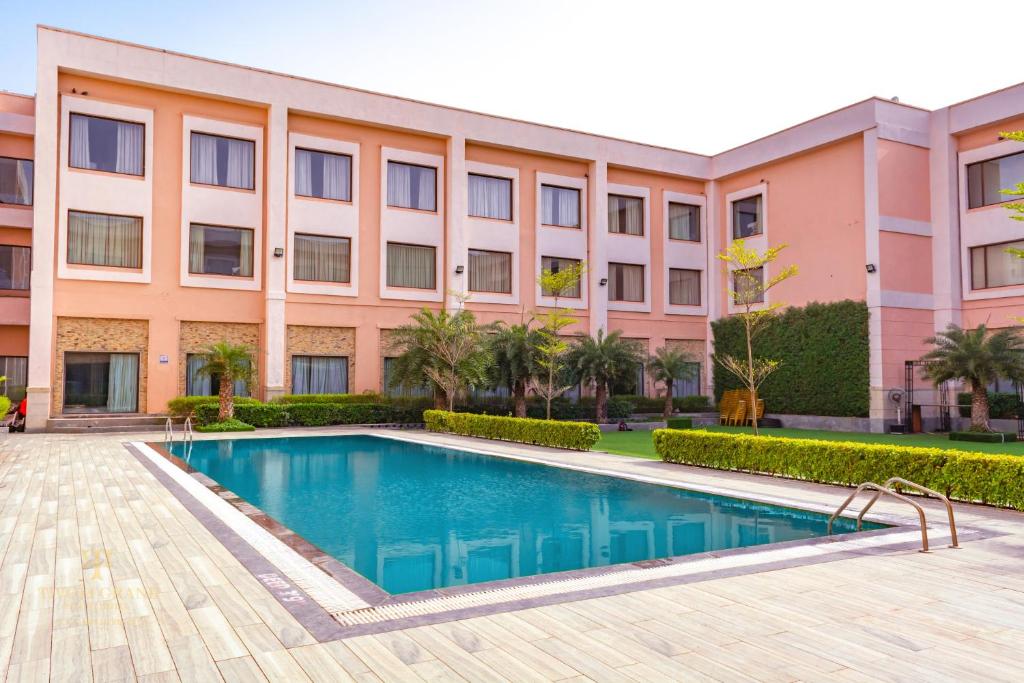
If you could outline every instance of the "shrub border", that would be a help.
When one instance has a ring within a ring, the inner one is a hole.
[[[440,410],[426,410],[423,415],[426,429],[431,432],[455,434],[574,450],[589,451],[601,438],[600,428],[595,424],[583,422],[570,422],[449,412]]]

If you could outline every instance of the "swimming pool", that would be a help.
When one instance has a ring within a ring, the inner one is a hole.
[[[377,436],[344,436],[238,439],[194,442],[187,463],[231,490],[392,595],[404,593],[824,536],[828,517],[824,514]],[[840,518],[834,527],[838,533],[854,531],[854,521]],[[171,452],[182,457],[182,444],[177,443]],[[884,525],[865,523],[865,529],[879,529]]]

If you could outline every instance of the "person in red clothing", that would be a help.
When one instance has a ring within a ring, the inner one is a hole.
[[[27,398],[23,398],[19,403],[12,423],[11,424],[11,431],[24,431],[25,423],[25,419],[27,412]]]

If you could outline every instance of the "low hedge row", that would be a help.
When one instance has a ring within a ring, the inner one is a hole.
[[[664,409],[665,401],[664,397],[655,397],[632,395],[618,395],[613,398],[633,403],[633,412],[640,413],[651,413],[662,414]],[[697,412],[708,409],[710,405],[708,397],[704,396],[673,397],[673,409],[682,412]]]
[[[978,454],[961,451],[891,445],[729,434],[695,430],[664,430],[654,431],[655,450],[664,461],[719,469],[753,472],[823,483],[854,486],[867,481],[881,483],[893,476],[905,478],[943,493],[953,500],[976,502],[1024,510],[1024,456]]]
[[[184,417],[193,414],[198,406],[210,404],[219,405],[219,396],[180,396],[172,399],[168,403],[168,410],[172,415]],[[245,397],[235,397],[234,402],[236,406],[247,404],[259,404],[257,399]]]
[[[272,403],[291,404],[303,403],[355,404],[384,403],[389,402],[388,398],[378,393],[367,392],[359,394],[291,394],[283,395],[273,399]]]
[[[422,421],[421,411],[383,404],[333,404],[329,403],[283,404],[266,404],[244,404],[235,406],[235,418],[245,423],[261,428],[295,426],[320,426],[350,424],[416,423]],[[215,404],[201,404],[196,409],[194,415],[198,424],[203,425],[216,423],[219,407]]]
[[[991,419],[1016,419],[1021,406],[1021,401],[1015,393],[993,392],[988,392],[989,411]],[[970,392],[962,392],[957,394],[957,399],[960,417],[971,417],[971,405],[973,397]]]
[[[600,439],[601,433],[597,425],[579,422],[568,422],[450,412],[438,410],[429,410],[424,412],[425,427],[430,431],[463,435],[576,450],[590,450]]]
[[[197,426],[195,431],[206,433],[239,432],[250,431],[254,431],[255,427],[236,419],[229,419],[222,422],[215,422],[210,424]]]

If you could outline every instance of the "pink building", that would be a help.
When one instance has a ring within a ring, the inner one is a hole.
[[[717,155],[706,156],[449,108],[48,28],[39,28],[36,98],[0,93],[0,353],[12,395],[28,391],[30,428],[45,429],[49,420],[76,413],[160,414],[174,395],[209,392],[211,381],[195,375],[197,355],[209,342],[227,338],[259,349],[256,394],[265,398],[315,387],[354,392],[382,390],[387,378],[387,334],[422,306],[442,307],[450,292],[470,294],[468,306],[485,320],[510,320],[554,303],[535,284],[540,268],[585,260],[590,268],[574,297],[561,301],[578,310],[581,331],[619,329],[651,351],[664,344],[683,345],[702,359],[698,392],[709,393],[710,321],[729,314],[728,274],[714,256],[740,235],[758,247],[788,242],[785,261],[800,264],[801,275],[771,292],[771,299],[791,305],[847,299],[866,301],[871,313],[871,414],[861,427],[879,429],[895,415],[885,390],[904,385],[904,362],[922,354],[922,339],[948,323],[1006,325],[1024,312],[1024,267],[1004,253],[1005,244],[1024,244],[1024,224],[1010,220],[997,190],[1024,179],[1024,144],[1000,140],[998,132],[1024,128],[1024,84],[932,112],[888,100],[869,99]]]

